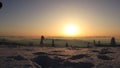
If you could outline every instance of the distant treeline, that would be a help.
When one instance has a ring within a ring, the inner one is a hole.
[[[117,38],[113,37],[110,39],[108,40],[110,41],[109,44],[105,44],[102,42],[101,41],[103,40],[93,40],[93,42],[85,41],[81,40],[83,41],[79,40],[72,40],[72,41],[61,39],[63,40],[59,39],[53,39],[55,38],[51,39],[46,38],[43,36],[41,36],[40,39],[36,39],[32,39],[28,41],[28,38],[26,42],[26,39],[11,38],[1,37],[0,40],[0,46],[17,47],[15,46],[35,46],[46,47],[44,46],[49,47],[47,46],[54,47],[59,47],[59,44],[55,43],[59,41],[59,43],[62,43],[62,46],[65,47],[82,47],[80,46],[84,44],[80,44],[83,43],[86,45],[82,46],[83,47],[89,47],[87,48],[91,47],[95,47],[93,46],[98,47],[111,47],[112,46],[113,47],[120,46],[118,43],[117,45],[116,39]],[[76,41],[80,43],[79,44],[75,45],[70,43],[72,42],[76,42]],[[49,39],[49,43],[46,43],[46,41],[48,41]],[[37,42],[35,41],[37,40]],[[63,42],[64,40],[64,44]]]
[[[102,44],[101,40],[100,42],[99,40],[97,44],[95,40],[93,42],[95,46],[100,47],[120,47],[120,45],[118,43],[117,45],[116,38],[114,37],[112,37],[110,41],[110,44],[106,45],[107,44]]]
[[[0,45],[8,46],[12,47],[21,46],[28,46],[32,43],[26,44],[20,42],[17,42],[6,39],[2,38],[4,39],[0,39]]]

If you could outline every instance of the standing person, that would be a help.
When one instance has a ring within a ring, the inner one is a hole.
[[[96,40],[93,40],[93,44],[96,45]]]
[[[52,47],[55,47],[54,39],[52,39]]]
[[[68,43],[66,41],[66,47],[68,47]]]
[[[101,45],[101,41],[98,41],[98,44]]]
[[[111,45],[116,45],[116,41],[115,37],[112,37],[111,40]]]
[[[41,36],[40,42],[40,46],[43,46],[44,44],[44,38],[45,40],[44,36]]]
[[[88,48],[90,48],[90,42],[88,42],[87,45]]]

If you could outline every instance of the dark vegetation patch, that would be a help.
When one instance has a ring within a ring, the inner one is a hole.
[[[98,53],[100,54],[104,54],[115,53],[110,51],[109,51],[108,47],[107,49],[105,48],[103,49]]]
[[[92,52],[99,52],[99,50],[92,50]]]
[[[105,64],[100,64],[95,67],[97,68],[114,68],[113,65],[109,64],[107,64],[103,63]]]
[[[52,67],[53,68],[57,68],[60,64],[61,61],[62,63],[62,59],[58,58],[52,59],[48,56],[47,55],[45,56],[46,55],[42,55],[37,57],[33,59],[32,60],[32,61],[37,63],[38,64],[42,66],[42,68],[48,68]]]
[[[81,62],[77,63],[73,62],[65,62],[64,65],[65,68],[91,68],[95,65],[93,63],[87,62]]]
[[[37,52],[32,54],[35,54],[33,55],[44,56],[50,55],[55,56],[69,56],[71,55],[67,55],[57,54],[51,54],[50,52],[50,54],[43,52]]]
[[[69,59],[75,60],[83,58],[88,58],[89,56],[85,54],[79,54],[81,55],[77,55],[73,56],[70,58]]]
[[[69,56],[71,55],[67,55],[57,54],[47,54],[50,55],[61,56]]]
[[[21,65],[17,64],[16,66],[15,64],[13,68],[33,68],[33,66],[29,64]],[[11,68],[12,68],[12,67],[11,66]]]
[[[49,55],[47,53],[43,52],[37,52],[32,54],[40,56]]]
[[[43,67],[41,68],[91,68],[95,65],[89,62],[82,62],[74,63],[76,62],[65,61],[65,59],[62,59],[57,57],[51,58],[47,55],[40,55],[32,59],[33,62],[35,62],[41,66]]]
[[[22,50],[29,51],[34,51],[34,49],[24,49]]]
[[[65,52],[63,51],[50,51],[52,52],[56,52],[54,53],[59,52]]]
[[[114,53],[116,53],[111,51],[107,48],[102,48],[104,49],[99,50],[101,51],[97,50],[92,50],[92,52],[95,52],[101,54],[105,54]]]
[[[13,59],[19,61],[23,60],[27,60],[27,59],[20,55],[16,55],[18,56],[10,56],[6,57],[9,59]]]
[[[119,63],[109,62],[107,63],[100,63],[95,67],[98,68],[120,68],[120,63],[118,62]]]
[[[76,46],[73,47],[72,45],[71,47],[66,49],[71,50],[79,50],[80,47],[74,47]],[[83,47],[81,47],[81,48],[85,48]]]
[[[99,59],[106,60],[111,60],[114,59],[110,57],[105,55],[99,55],[97,56]]]
[[[95,44],[96,47],[120,47],[120,44],[113,45],[109,44]]]

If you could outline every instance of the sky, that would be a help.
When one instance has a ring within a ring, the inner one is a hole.
[[[1,8],[0,11],[0,35],[3,36],[38,36],[42,35],[49,36],[70,36],[70,35],[65,33],[65,28],[69,25],[75,25],[76,28],[77,26],[77,34],[75,35],[76,37],[87,36],[120,36],[120,30],[119,32],[120,26],[120,0],[0,0],[3,4],[2,10]]]

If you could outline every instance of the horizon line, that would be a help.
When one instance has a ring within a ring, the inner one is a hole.
[[[47,38],[54,38],[52,37],[57,38],[99,38],[106,37],[104,38],[113,37],[120,37],[120,36],[82,36],[74,37],[62,36],[45,36]],[[36,36],[23,36],[17,35],[19,36],[11,35],[0,35],[0,37],[24,37],[28,38],[31,37],[35,38],[39,37],[40,38],[42,36],[43,36],[45,35]]]

